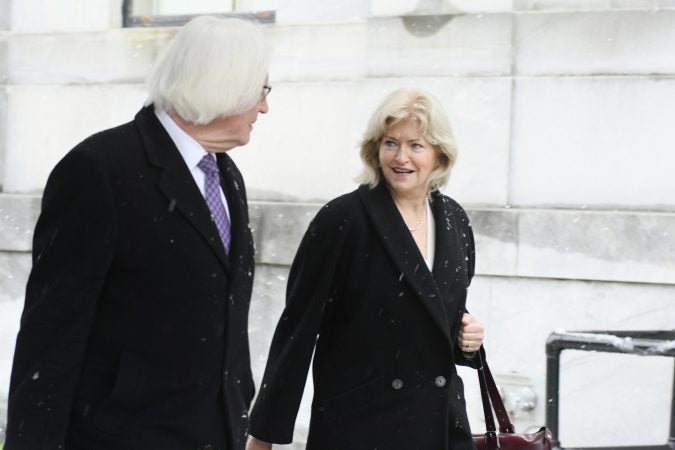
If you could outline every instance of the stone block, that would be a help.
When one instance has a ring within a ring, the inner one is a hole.
[[[8,106],[8,95],[5,87],[3,85],[0,89],[0,192],[2,192],[5,181],[6,154],[7,132]],[[0,70],[2,70],[3,52],[3,43],[0,39]]]
[[[359,79],[364,76],[366,52],[365,41],[366,25],[362,22],[341,23],[328,26],[321,24],[276,25],[263,27],[266,37],[273,48],[271,74],[272,82],[282,81]]]
[[[671,57],[675,49],[675,10],[629,10],[538,14],[518,14],[514,16],[516,21],[515,29],[516,71],[519,75],[538,75],[639,74],[649,75],[662,74],[667,75],[675,72],[675,60]]]
[[[415,14],[449,14],[502,12],[511,10],[513,0],[482,0],[478,2],[471,0],[371,0],[371,12],[373,16],[397,16]]]
[[[510,74],[512,49],[511,45],[512,21],[510,15],[503,14],[471,15],[420,15],[386,18],[371,18],[368,22],[367,44],[368,48],[367,60],[369,76],[380,77],[423,76],[448,76],[488,74],[492,76]]]
[[[13,0],[0,0],[0,11],[3,11],[3,14],[0,14],[0,31],[9,30],[11,26],[11,8]]]
[[[477,258],[476,273],[483,275],[516,276],[540,278],[601,280],[664,284],[672,285],[675,279],[675,238],[672,232],[675,227],[675,213],[620,212],[577,210],[525,210],[509,209],[501,210],[476,208],[468,210],[476,239]]]
[[[256,202],[250,204],[251,216],[260,217],[256,221],[254,230],[256,242],[256,260],[258,264],[289,265],[292,261],[302,238],[310,222],[320,207],[319,205],[263,202]]]
[[[518,274],[518,243],[519,235],[518,222],[519,214],[505,210],[472,209],[467,211],[474,231],[476,251],[476,273],[487,275],[512,276]]]
[[[357,147],[369,117],[385,95],[399,87],[423,87],[438,97],[447,109],[460,149],[460,156],[446,191],[460,202],[502,205],[506,203],[510,102],[511,81],[501,78],[384,78],[376,80],[369,79],[358,82],[333,82],[277,83],[270,99],[270,112],[256,122],[251,142],[247,147],[233,150],[231,154],[244,174],[250,199],[261,200],[315,202],[321,203],[354,189],[357,185],[353,180],[362,169]]]
[[[474,0],[444,0],[448,7],[462,13],[483,13],[506,12],[511,11],[513,7],[513,0],[481,0],[479,3]]]
[[[603,280],[633,282],[675,284],[675,227],[675,213],[652,213],[565,211],[535,211],[519,212],[518,275],[545,278],[557,278]]]
[[[619,9],[633,9],[656,10],[675,7],[673,0],[513,0],[513,6],[515,11],[589,11],[598,10],[603,11]]]
[[[19,252],[27,252],[31,250],[32,244],[33,231],[40,211],[40,196],[32,195],[22,195],[0,194],[0,252],[4,251]]]
[[[23,310],[25,288],[31,266],[31,258],[29,253],[21,252],[10,252],[0,251],[0,301],[0,412],[5,408],[8,390],[16,336],[19,328],[21,314]],[[0,429],[5,417],[0,414]],[[0,443],[2,438],[2,430],[0,430]]]
[[[611,5],[611,0],[513,0],[513,6],[515,11],[567,11],[602,10],[610,9]]]
[[[371,14],[374,16],[398,16],[413,13],[417,6],[420,0],[371,0]]]
[[[54,86],[44,85],[32,85],[30,86],[12,86],[8,88],[8,98],[5,145],[4,150],[4,191],[11,193],[27,193],[41,191],[52,168],[67,151],[88,136],[103,129],[130,121],[146,99],[144,87],[137,85],[101,85],[97,86],[69,85]]]
[[[4,408],[6,412],[6,404],[8,396],[9,385],[16,338],[19,328],[20,320],[23,309],[23,295],[22,298],[11,301],[4,301],[4,299],[0,299],[0,414]],[[4,422],[6,416],[2,415],[0,418],[0,428]],[[2,441],[4,429],[0,434],[0,444]],[[2,258],[0,255],[0,265],[2,265]]]
[[[79,84],[126,83],[143,83],[158,53],[176,33],[176,28],[135,29],[111,30],[100,32],[57,33],[45,35],[19,34],[11,36],[7,43],[8,51],[8,60],[0,77],[7,80],[12,84]]]
[[[317,2],[313,0],[297,0],[282,2],[272,0],[269,2],[270,6],[262,9],[276,9],[276,23],[293,25],[302,23],[304,24],[314,22],[332,22],[337,25],[340,22],[358,21],[370,15],[369,5],[370,1],[358,0],[342,0],[339,2]],[[247,3],[251,5],[248,9],[259,10],[261,2],[258,0],[248,2],[244,0],[242,6],[246,9]]]
[[[9,302],[19,302],[23,303],[25,293],[25,289],[32,263],[30,252],[12,251],[7,251],[3,249],[0,253],[0,285],[2,289],[0,292],[0,305]]]
[[[673,187],[675,133],[671,132],[671,117],[675,116],[675,80],[667,78],[629,77],[593,77],[589,78],[533,78],[521,79],[516,82],[513,119],[510,201],[515,205],[545,207],[575,206],[609,208],[671,209],[675,205],[675,191]]]
[[[103,30],[108,29],[111,25],[120,23],[121,13],[121,0],[65,0],[58,2],[47,2],[35,0],[12,0],[11,5],[11,30],[20,33],[39,33],[80,31]]]

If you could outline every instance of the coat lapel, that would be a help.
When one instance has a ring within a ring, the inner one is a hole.
[[[136,116],[135,121],[143,140],[150,163],[162,170],[158,182],[158,189],[166,196],[168,211],[176,210],[197,230],[221,262],[224,268],[229,271],[230,265],[216,227],[211,218],[211,214],[205,201],[194,181],[193,177],[175,145],[154,114],[153,106],[151,105],[142,109]]]
[[[390,195],[385,183],[381,183],[376,187],[372,189],[366,186],[360,186],[358,192],[368,214],[387,252],[395,265],[401,272],[399,280],[407,282],[417,297],[428,310],[433,320],[440,328],[452,347],[452,342],[447,312],[441,292],[426,264]],[[437,249],[435,260],[439,258]],[[440,224],[436,220],[437,230]]]
[[[250,238],[248,234],[248,208],[244,192],[244,187],[239,185],[237,180],[240,178],[232,160],[226,153],[219,153],[217,156],[218,165],[221,173],[222,182],[221,187],[227,199],[231,225],[231,235],[230,262],[235,263],[231,256],[235,255],[245,255]]]
[[[450,295],[451,287],[463,277],[466,277],[466,262],[463,258],[458,234],[460,230],[455,223],[455,219],[450,206],[447,202],[445,197],[436,191],[432,195],[432,206],[436,227],[436,236],[435,255],[433,269],[433,273],[438,287],[443,298],[452,301],[453,299]]]

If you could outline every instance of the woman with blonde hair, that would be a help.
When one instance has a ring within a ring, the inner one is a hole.
[[[462,382],[456,371],[456,364],[472,365],[472,357],[483,341],[483,325],[465,310],[467,290],[474,272],[474,242],[469,220],[460,205],[439,191],[446,183],[458,153],[447,116],[438,99],[419,89],[400,89],[388,95],[372,115],[360,148],[364,167],[359,188],[326,204],[311,222],[292,265],[287,288],[287,304],[275,332],[260,392],[252,412],[249,450],[270,449],[272,443],[289,444],[313,351],[314,394],[307,449],[328,450],[433,450],[474,448],[467,418]]]

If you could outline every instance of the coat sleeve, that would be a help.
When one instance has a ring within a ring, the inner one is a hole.
[[[330,295],[335,273],[345,249],[350,222],[340,210],[329,203],[320,210],[305,233],[290,270],[286,296],[286,306],[279,321],[273,338],[261,387],[251,414],[251,434],[260,440],[281,444],[292,443],[295,422],[302,396],[312,355]]]
[[[460,205],[455,203],[455,207],[454,215],[456,219],[463,256],[467,262],[467,281],[468,279],[467,289],[470,284],[474,275],[475,269],[475,247],[473,231],[468,217],[465,211]],[[475,357],[476,353],[466,353],[457,347],[453,350],[456,364],[476,368],[478,363]]]
[[[99,169],[84,152],[73,150],[57,165],[49,177],[43,196],[41,213],[35,231],[33,243],[33,265],[28,282],[20,329],[17,338],[9,394],[7,432],[5,450],[40,450],[64,448],[70,414],[86,345],[96,304],[112,259],[115,221],[110,189]]]

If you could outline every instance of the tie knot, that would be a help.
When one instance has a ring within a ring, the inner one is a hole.
[[[211,154],[206,154],[200,161],[197,166],[204,172],[207,174],[219,173],[219,170],[216,161]]]

